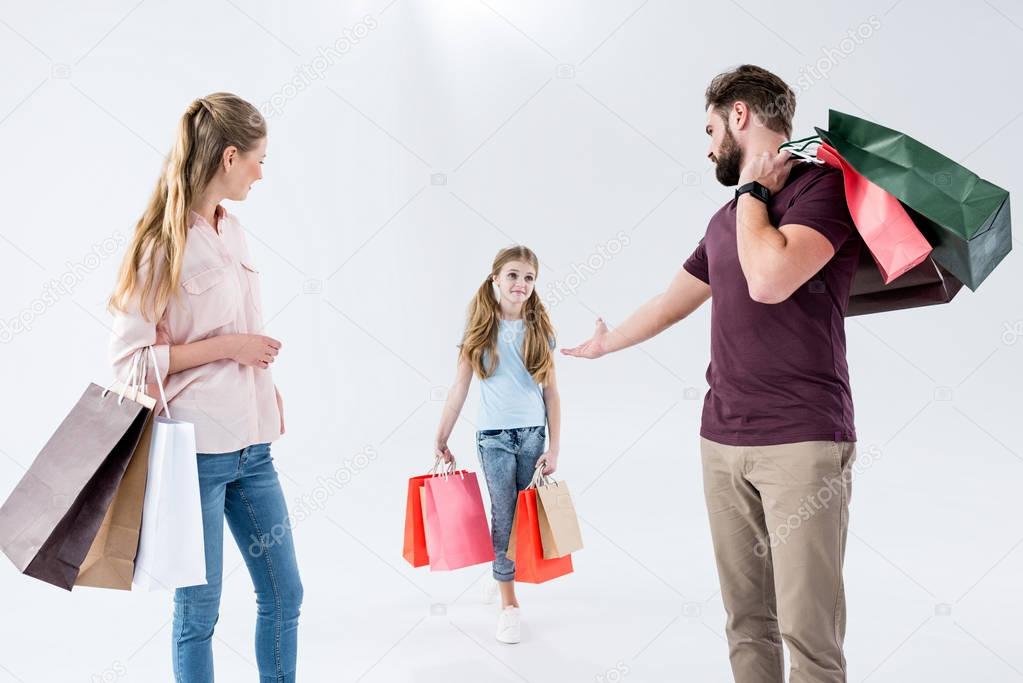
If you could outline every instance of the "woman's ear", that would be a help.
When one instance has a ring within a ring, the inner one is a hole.
[[[226,173],[230,171],[238,151],[235,146],[228,146],[224,151],[222,155],[222,165]]]

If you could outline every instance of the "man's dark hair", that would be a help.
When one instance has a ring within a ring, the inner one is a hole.
[[[734,103],[739,101],[745,102],[760,121],[769,129],[791,137],[793,119],[795,108],[795,95],[786,83],[776,75],[758,66],[746,64],[718,75],[712,80],[705,93],[706,102],[705,107],[713,107],[715,111],[724,117],[727,123],[729,111]]]

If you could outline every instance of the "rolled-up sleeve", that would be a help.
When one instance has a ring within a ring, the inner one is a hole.
[[[153,346],[160,378],[165,384],[169,369],[169,353],[170,345],[166,327],[166,311],[160,320],[147,320],[143,314],[142,310],[152,311],[151,306],[142,307],[140,296],[135,301],[129,302],[125,311],[114,310],[108,354],[116,378],[123,381],[127,379],[132,357],[136,352],[149,346]],[[143,283],[148,275],[150,261],[145,260],[138,270],[138,282]],[[155,298],[155,285],[151,291],[148,301],[152,302]],[[149,380],[156,380],[150,373]],[[151,366],[152,357],[148,358]]]
[[[807,226],[821,233],[832,245],[836,253],[856,229],[848,209],[842,172],[833,169],[829,169],[805,185],[779,220],[779,227],[794,224]]]
[[[705,238],[701,238],[697,246],[693,252],[683,264],[683,268],[692,275],[707,284],[710,285],[709,267],[705,245]]]

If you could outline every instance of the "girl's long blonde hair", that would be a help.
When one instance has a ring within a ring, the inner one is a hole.
[[[137,301],[145,320],[160,320],[179,284],[192,202],[203,194],[219,167],[225,148],[233,146],[243,153],[253,149],[267,132],[265,119],[255,106],[231,93],[212,93],[191,103],[179,121],[176,139],[148,204],[135,229],[134,236],[122,262],[114,290],[108,302],[109,308],[124,312],[130,310]],[[140,278],[140,267],[145,271],[144,277]]]
[[[499,361],[497,348],[500,308],[493,289],[493,279],[498,276],[503,266],[510,261],[527,262],[539,275],[539,263],[535,253],[525,246],[517,245],[500,250],[494,260],[491,272],[480,286],[470,304],[465,331],[463,335],[461,351],[469,361],[476,375],[482,379],[489,377],[495,370]],[[525,336],[522,354],[526,369],[538,384],[545,385],[553,368],[553,356],[551,348],[555,333],[546,309],[535,288],[523,307],[523,318],[525,322]]]

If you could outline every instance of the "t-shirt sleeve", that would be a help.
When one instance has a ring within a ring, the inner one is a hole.
[[[709,285],[710,283],[709,271],[705,246],[705,237],[701,239],[694,251],[683,264],[683,268],[692,275]]]
[[[814,229],[822,234],[830,241],[836,252],[850,236],[855,228],[847,206],[842,173],[836,170],[829,170],[813,180],[795,197],[791,206],[784,212],[779,221],[779,227],[791,224],[800,224]]]

